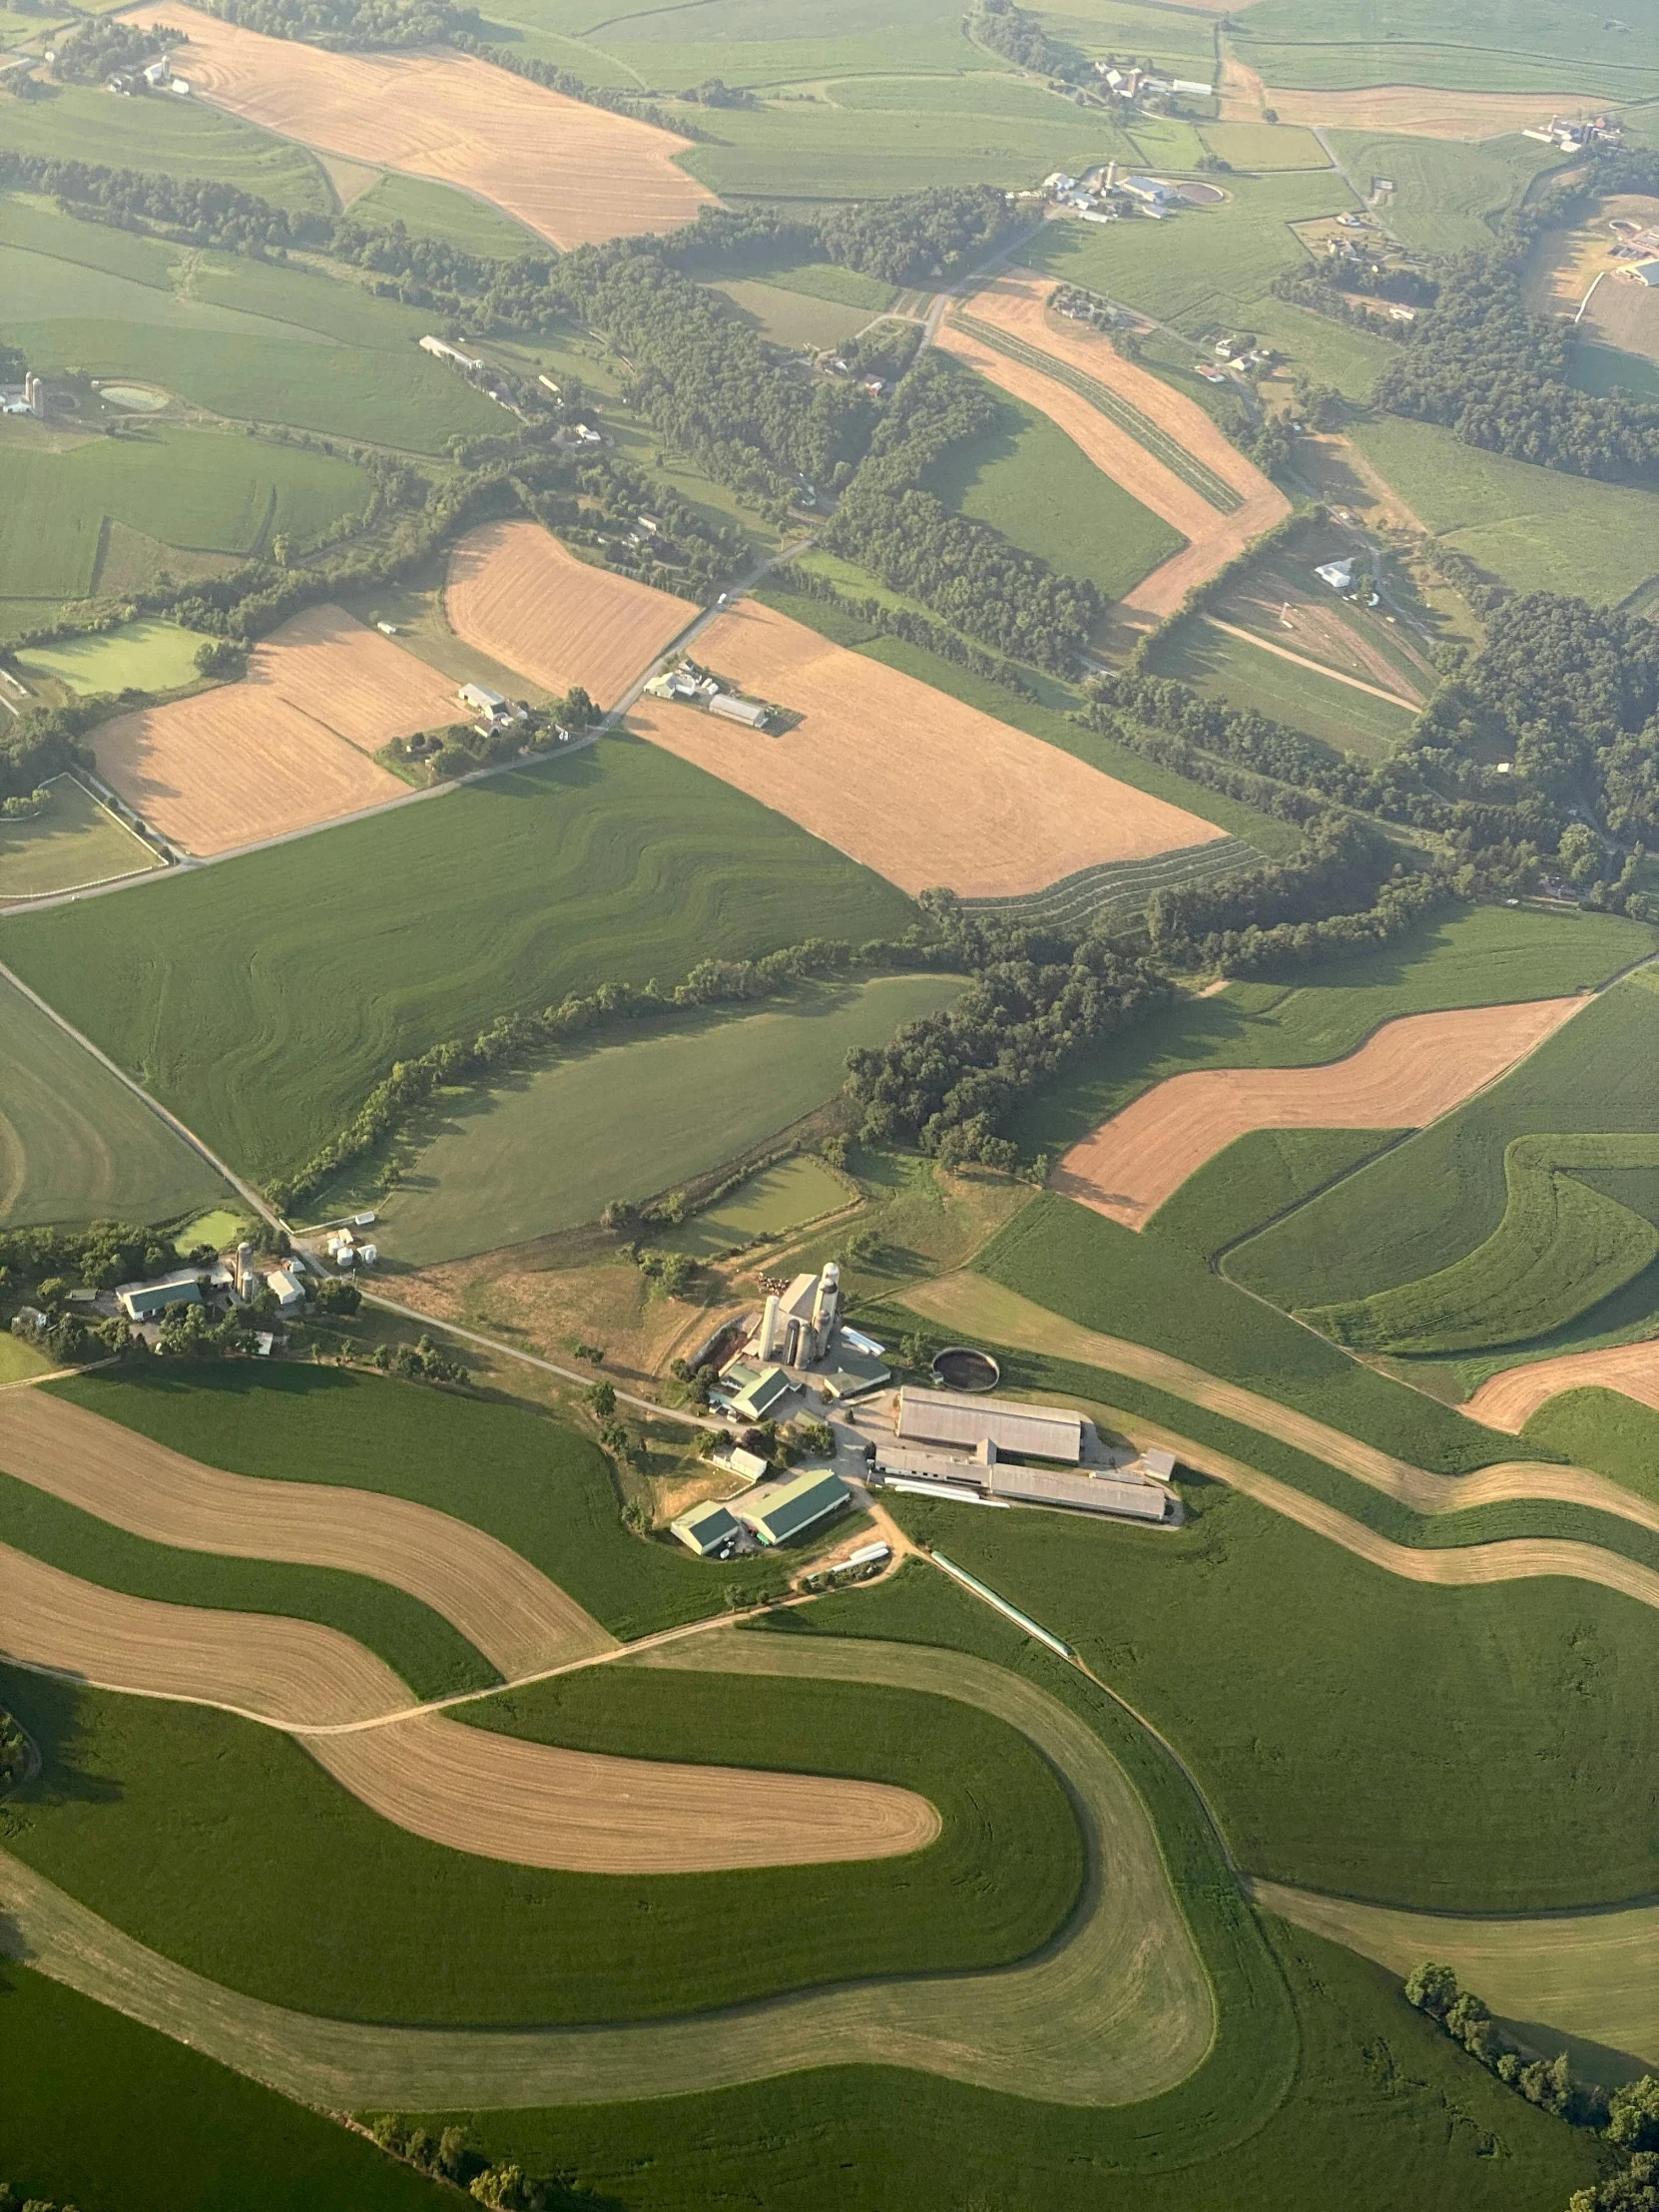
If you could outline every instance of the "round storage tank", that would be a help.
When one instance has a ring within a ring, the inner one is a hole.
[[[945,1386],[959,1391],[976,1392],[992,1390],[1001,1380],[998,1363],[986,1353],[965,1348],[947,1348],[936,1355],[931,1364],[933,1376]]]

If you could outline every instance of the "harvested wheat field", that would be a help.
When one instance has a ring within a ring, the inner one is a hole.
[[[1249,1880],[1246,1885],[1258,1907],[1371,1957],[1402,1977],[1427,1957],[1450,1965],[1464,1985],[1476,1989],[1501,2018],[1539,2023],[1659,2065],[1659,1982],[1652,1969],[1659,1940],[1659,1908],[1641,1906],[1608,1911],[1483,1919],[1411,1912],[1300,1891],[1267,1881]]]
[[[691,141],[553,92],[475,58],[451,53],[335,53],[238,28],[187,6],[133,9],[125,20],[168,24],[188,35],[189,49],[176,58],[196,94],[263,128],[314,149],[452,185],[492,202],[561,249],[622,237],[671,231],[691,222],[716,198],[674,163]]]
[[[281,1726],[327,1726],[408,1709],[408,1689],[384,1663],[351,1639],[324,1625],[271,1616],[188,1607],[135,1598],[60,1571],[13,1547],[0,1544],[0,1575],[7,1597],[0,1623],[0,1657],[114,1690],[212,1704]]]
[[[1616,1391],[1659,1411],[1659,1339],[1565,1355],[1511,1368],[1487,1379],[1458,1409],[1472,1419],[1498,1429],[1518,1434],[1532,1414],[1553,1396],[1575,1388],[1600,1387]]]
[[[361,1574],[402,1590],[440,1613],[508,1678],[591,1656],[615,1647],[615,1639],[540,1571],[484,1531],[425,1506],[388,1495],[307,1483],[252,1478],[198,1463],[81,1406],[38,1389],[19,1393],[9,1405],[0,1444],[0,1469],[146,1539],[184,1549],[320,1566]]]
[[[1220,111],[1223,121],[1259,121],[1266,106],[1272,106],[1281,124],[1358,131],[1382,131],[1451,140],[1479,141],[1542,125],[1553,114],[1565,119],[1599,114],[1608,104],[1577,92],[1493,93],[1392,85],[1346,91],[1268,88],[1259,74],[1234,57],[1224,60],[1220,90]]]
[[[1214,825],[1115,781],[1070,756],[893,669],[847,650],[759,602],[746,601],[713,624],[698,643],[698,658],[722,678],[796,718],[784,735],[765,735],[685,706],[645,699],[628,717],[627,728],[736,786],[910,893],[942,885],[971,898],[1033,891],[1099,862],[1136,858],[1215,840],[1225,833]]]
[[[1305,1068],[1213,1068],[1183,1072],[1154,1087],[1063,1155],[1051,1178],[1052,1188],[1137,1231],[1190,1175],[1239,1137],[1262,1128],[1388,1129],[1419,1128],[1487,1085],[1531,1051],[1586,1002],[1576,997],[1411,1015],[1386,1023],[1355,1053],[1341,1061]]]
[[[1220,1378],[1166,1353],[1084,1328],[981,1276],[963,1271],[910,1288],[905,1302],[964,1341],[976,1339],[1129,1376],[1332,1465],[1425,1517],[1517,1500],[1568,1501],[1659,1532],[1659,1506],[1591,1469],[1553,1462],[1505,1461],[1449,1477],[1415,1466],[1282,1402]],[[1152,1436],[1139,1416],[1124,1415],[1143,1444],[1167,1440]],[[1184,1458],[1191,1447],[1169,1443]]]
[[[97,729],[90,738],[100,774],[143,819],[176,844],[198,855],[210,855],[356,813],[407,795],[407,786],[367,757],[391,740],[446,726],[460,714],[451,682],[335,606],[309,609],[276,630],[254,651],[244,680],[170,705],[119,717]]]
[[[527,1741],[429,1714],[386,1725],[304,1738],[305,1747],[330,1776],[380,1816],[436,1844],[503,1862],[588,1873],[679,1874],[895,1857],[925,1848],[940,1832],[939,1816],[923,1797],[899,1788],[865,1782],[605,1756]]]
[[[551,533],[530,520],[515,520],[485,525],[469,533],[455,546],[448,567],[443,606],[451,627],[464,642],[558,695],[579,684],[601,708],[611,708],[700,612],[695,604],[578,560]]]
[[[999,277],[964,302],[964,311],[1092,378],[1116,393],[1239,494],[1243,503],[1231,514],[1222,513],[1175,471],[1068,385],[998,351],[952,321],[940,327],[939,344],[1015,397],[1041,410],[1110,477],[1189,540],[1187,547],[1159,565],[1121,602],[1125,611],[1150,623],[1174,613],[1193,586],[1206,581],[1290,511],[1288,499],[1226,438],[1202,408],[1117,352],[1105,337],[1088,335],[1046,312],[1055,279],[1015,271]]]

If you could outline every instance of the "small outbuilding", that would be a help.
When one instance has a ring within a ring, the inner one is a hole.
[[[1352,559],[1328,562],[1317,567],[1313,573],[1333,591],[1344,593],[1354,588],[1356,563]]]
[[[706,1501],[673,1520],[670,1525],[672,1533],[699,1557],[722,1556],[742,1535],[742,1527],[727,1506],[717,1501]]]
[[[736,694],[717,691],[708,701],[708,711],[712,714],[737,722],[752,729],[764,730],[771,719],[772,709],[767,704],[742,697]]]

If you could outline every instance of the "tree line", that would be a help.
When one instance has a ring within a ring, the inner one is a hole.
[[[936,352],[923,353],[901,379],[826,537],[826,544],[871,571],[887,586],[919,600],[935,614],[1004,654],[1063,674],[1072,672],[1092,630],[1104,612],[1104,601],[1092,582],[1061,574],[981,521],[950,509],[921,482],[929,468],[953,447],[987,433],[997,421],[997,403],[980,379]]]
[[[58,47],[53,71],[63,83],[96,84],[115,74],[138,71],[167,49],[186,43],[186,34],[163,24],[140,26],[111,18],[89,19]]]
[[[833,608],[840,619],[830,631],[837,643],[858,644],[875,635],[891,635],[963,668],[980,679],[1031,701],[1037,697],[1034,685],[1018,666],[962,637],[957,631],[907,609],[870,598],[843,594],[830,578],[792,563],[773,567],[759,595],[772,601],[793,596]]]
[[[968,33],[976,43],[1027,70],[1064,83],[1092,86],[1096,78],[1091,61],[1076,47],[1053,39],[1039,18],[1016,5],[1014,0],[975,0],[968,19]]]

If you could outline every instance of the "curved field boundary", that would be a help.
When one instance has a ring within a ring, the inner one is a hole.
[[[515,1864],[597,1874],[673,1875],[900,1857],[926,1848],[941,1833],[938,1813],[919,1793],[879,1783],[599,1755],[530,1741],[426,1714],[378,1728],[303,1739],[304,1747],[334,1780],[382,1818],[439,1846]]]
[[[1230,516],[1244,504],[1243,494],[1200,460],[1126,398],[1071,363],[961,308],[954,313],[953,325],[1010,358],[1067,386],[1128,434],[1221,513]]]
[[[1141,907],[1154,889],[1221,876],[1258,863],[1257,849],[1242,840],[1226,837],[1213,842],[1164,853],[1145,860],[1107,862],[1079,871],[1037,892],[962,900],[963,906],[1046,921],[1082,922],[1123,907]]]
[[[1659,1257],[1659,1228],[1569,1171],[1576,1167],[1659,1167],[1659,1136],[1588,1134],[1516,1137],[1504,1149],[1506,1209],[1491,1235],[1457,1261],[1422,1278],[1366,1297],[1301,1310],[1300,1317],[1346,1346],[1404,1354],[1448,1354],[1536,1340],[1564,1327],[1631,1282]]]
[[[122,18],[182,30],[190,43],[175,57],[197,96],[284,138],[319,151],[433,180],[489,201],[560,249],[680,228],[718,200],[675,163],[692,142],[650,125],[568,98],[474,57],[440,51],[337,53],[236,27],[197,9],[154,2]]]
[[[1271,104],[1281,124],[1332,130],[1368,131],[1473,141],[1502,136],[1545,122],[1552,113],[1564,118],[1593,115],[1609,107],[1609,101],[1575,91],[1524,93],[1460,91],[1396,84],[1349,90],[1268,87],[1259,73],[1234,56],[1224,58],[1220,86],[1220,111],[1223,121],[1257,121]]]
[[[962,1273],[908,1289],[905,1305],[963,1335],[1128,1376],[1306,1452],[1426,1516],[1515,1501],[1558,1502],[1587,1507],[1659,1533],[1659,1506],[1597,1473],[1575,1466],[1525,1461],[1500,1462],[1464,1476],[1442,1476],[1401,1461],[1313,1417],[1163,1353],[1078,1326],[979,1276]],[[1305,1495],[1184,1438],[1152,1438],[1150,1424],[1135,1414],[1132,1426],[1150,1441],[1163,1441],[1188,1464],[1232,1481],[1232,1468],[1312,1508]],[[1570,1546],[1640,1576],[1651,1571],[1589,1546]],[[1509,1550],[1509,1543],[1405,1555],[1456,1560],[1470,1549]],[[1382,1542],[1332,1508],[1316,1507],[1370,1542]],[[1278,1509],[1292,1511],[1276,1497],[1263,1497]]]
[[[0,1657],[114,1690],[221,1704],[247,1718],[285,1727],[323,1726],[396,1713],[409,1707],[410,1692],[384,1662],[338,1631],[319,1624],[251,1613],[233,1613],[135,1598],[71,1576],[9,1545],[0,1544],[0,1583],[6,1598],[0,1622]]]
[[[727,1672],[797,1674],[899,1686],[958,1698],[1016,1726],[1066,1778],[1084,1826],[1091,1871],[1082,1904],[1060,1936],[1027,1961],[999,1970],[844,1985],[684,2019],[595,2028],[501,2031],[391,2029],[305,2016],[239,1995],[167,1960],[106,1923],[21,1863],[0,1853],[0,1910],[16,1928],[24,1954],[36,1968],[294,2097],[326,2108],[504,2106],[622,2100],[713,2090],[830,2064],[876,2063],[911,2067],[1025,2098],[1088,2107],[1138,2103],[1172,2088],[1200,2065],[1215,2038],[1216,2008],[1207,1977],[1172,1890],[1149,1814],[1119,1765],[1088,1727],[1033,1683],[970,1655],[929,1647],[718,1632],[688,1662]]]
[[[34,1389],[9,1406],[0,1445],[0,1466],[12,1475],[140,1537],[182,1549],[325,1567],[367,1576],[403,1591],[441,1615],[507,1678],[617,1648],[616,1639],[542,1573],[493,1536],[424,1505],[380,1493],[244,1476],[199,1463],[53,1393]]]
[[[696,604],[578,559],[553,534],[532,520],[515,519],[481,525],[459,540],[449,556],[443,606],[453,631],[466,643],[556,695],[580,685],[603,710],[615,707],[633,684],[701,613]]]
[[[1484,1919],[1412,1913],[1309,1893],[1257,1880],[1245,1885],[1258,1907],[1363,1954],[1404,1977],[1424,1959],[1446,1963],[1499,2014],[1521,2025],[1535,2023],[1612,2048],[1659,2066],[1659,1979],[1652,1967],[1659,1950],[1659,1908],[1648,1906],[1580,1914]]]
[[[1659,1340],[1648,1341],[1565,1355],[1509,1369],[1487,1379],[1458,1409],[1477,1423],[1518,1434],[1532,1414],[1553,1396],[1578,1388],[1601,1387],[1618,1392],[1659,1411]]]
[[[1184,1071],[1153,1087],[1064,1153],[1050,1178],[1053,1189],[1136,1231],[1194,1172],[1240,1137],[1263,1128],[1415,1128],[1427,1124],[1505,1073],[1588,1002],[1574,997],[1409,1015],[1384,1023],[1353,1055],[1314,1067],[1272,1068],[1220,1067]]]

